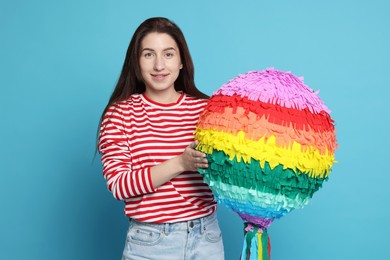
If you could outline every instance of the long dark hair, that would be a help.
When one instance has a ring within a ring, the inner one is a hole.
[[[182,91],[192,96],[206,99],[210,96],[208,96],[196,88],[194,80],[194,67],[187,43],[181,30],[174,22],[162,17],[156,17],[145,20],[136,30],[130,42],[122,69],[118,81],[106,107],[105,108],[100,119],[101,122],[108,108],[115,103],[128,99],[133,94],[142,94],[145,90],[145,85],[142,78],[139,62],[141,51],[141,42],[146,35],[152,32],[165,33],[171,36],[175,41],[179,49],[181,60],[183,67],[180,71],[179,75],[174,85],[176,91]]]

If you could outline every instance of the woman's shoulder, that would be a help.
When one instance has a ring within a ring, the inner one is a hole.
[[[130,106],[134,104],[141,103],[142,101],[141,94],[132,94],[132,95],[127,98],[127,99],[120,101],[115,102],[114,105],[117,107],[125,107]]]
[[[186,94],[185,101],[190,104],[195,104],[205,106],[207,104],[208,100],[208,99],[201,98],[189,95],[190,94]]]
[[[133,94],[128,98],[124,100],[114,102],[107,110],[107,111],[110,114],[114,113],[115,114],[119,114],[121,115],[126,114],[131,110],[132,110],[135,104],[138,104],[142,102],[141,95],[139,94]]]

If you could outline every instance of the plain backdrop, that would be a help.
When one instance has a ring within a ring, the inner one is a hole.
[[[304,209],[294,211],[273,223],[269,230],[271,239],[273,260],[370,259],[390,259],[389,249],[390,213],[389,134],[390,4],[384,0],[331,0],[325,1],[295,0],[265,1],[261,0],[223,1],[199,0],[195,1],[75,0],[42,0],[38,1],[16,0],[0,0],[0,11],[0,161],[0,259],[59,260],[120,259],[128,222],[123,213],[123,203],[115,200],[106,188],[99,157],[95,155],[96,134],[99,118],[117,80],[131,36],[138,25],[148,17],[161,16],[170,18],[180,26],[186,36],[195,65],[197,86],[209,95],[227,81],[241,73],[273,67],[305,77],[305,83],[314,90],[320,90],[320,96],[331,110],[336,124],[339,148],[336,154],[337,163],[334,167],[329,180]],[[219,213],[227,260],[238,260],[243,242],[243,223],[237,215],[220,204]]]

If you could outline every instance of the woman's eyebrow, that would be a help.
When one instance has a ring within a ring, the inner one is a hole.
[[[148,47],[144,48],[141,50],[142,52],[145,51],[150,51],[154,52],[155,50],[151,48],[146,48]],[[173,47],[169,47],[164,49],[162,50],[164,51],[171,51],[169,50],[178,51]]]
[[[177,50],[173,47],[170,47],[163,49],[163,51],[167,51],[172,50],[176,51]]]
[[[140,51],[144,52],[142,51],[150,51],[154,52],[154,50],[150,48],[144,48]]]

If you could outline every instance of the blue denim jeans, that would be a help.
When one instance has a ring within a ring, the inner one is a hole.
[[[131,218],[124,250],[122,260],[208,260],[224,260],[224,252],[222,238],[216,214],[205,217],[189,221],[174,223],[158,224],[138,222]]]

